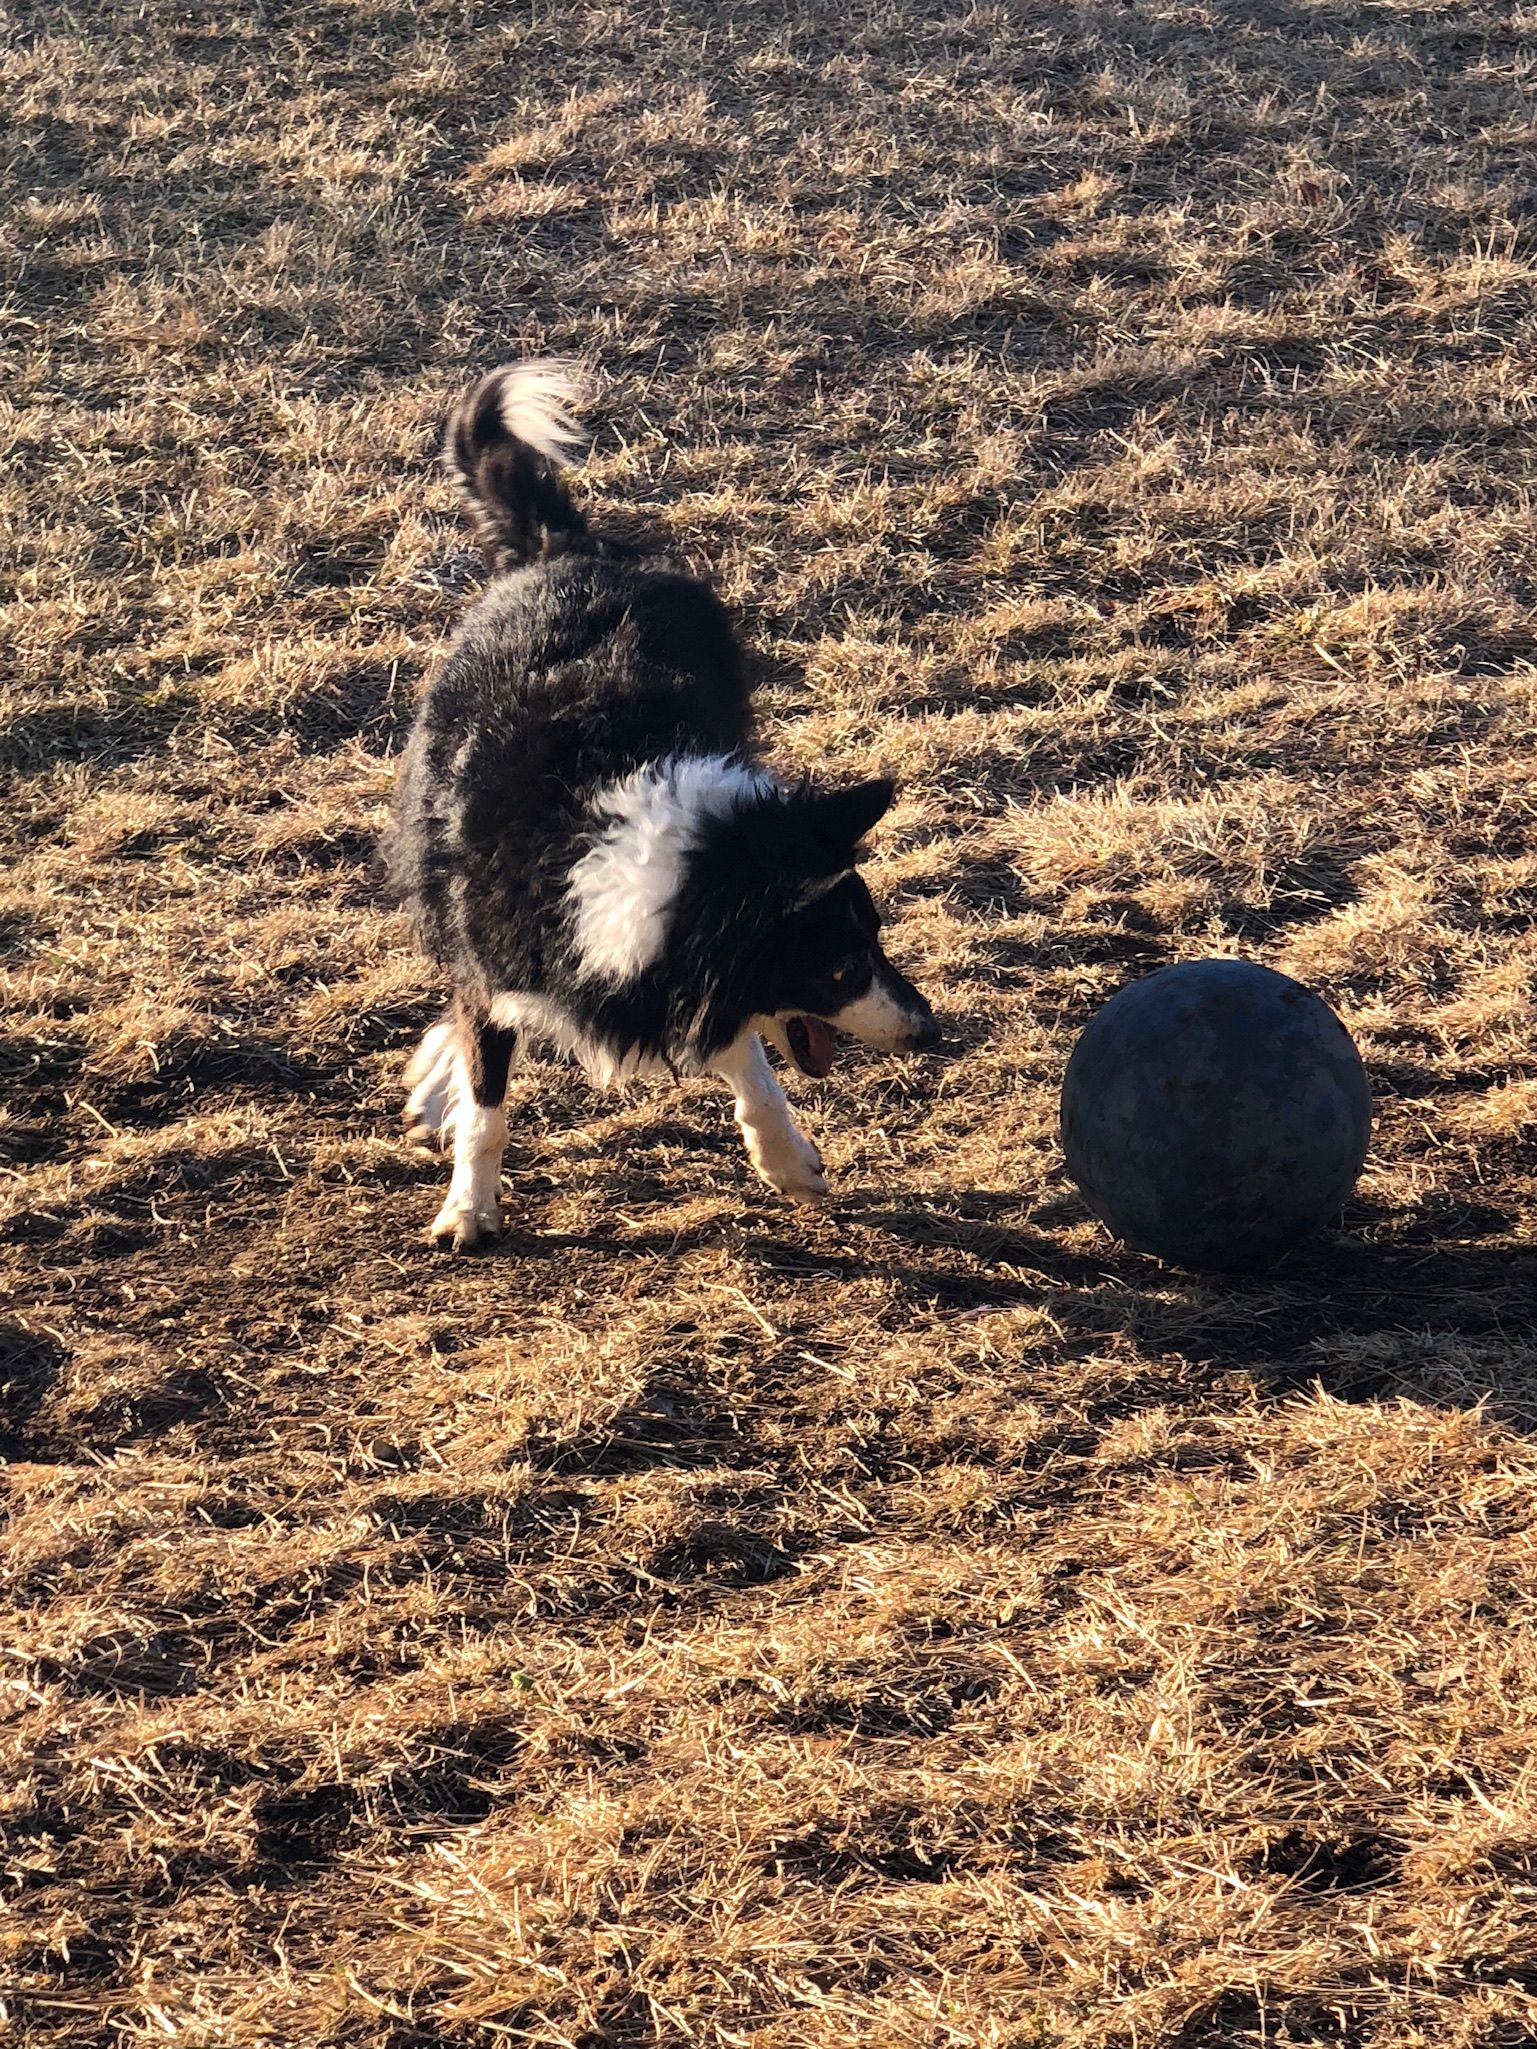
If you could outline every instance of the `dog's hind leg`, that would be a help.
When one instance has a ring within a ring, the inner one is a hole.
[[[811,1204],[825,1198],[827,1187],[819,1151],[796,1126],[788,1102],[771,1069],[759,1037],[749,1031],[716,1058],[713,1069],[732,1089],[735,1096],[735,1119],[742,1132],[748,1156],[756,1172],[772,1188],[792,1201]]]
[[[454,1251],[466,1250],[501,1234],[499,1197],[502,1159],[507,1137],[505,1098],[510,1064],[518,1042],[514,1028],[492,1024],[486,1016],[461,1003],[430,1028],[407,1069],[408,1119],[418,1133],[436,1132],[453,1144],[453,1168],[449,1191],[429,1231],[435,1241],[451,1240]]]

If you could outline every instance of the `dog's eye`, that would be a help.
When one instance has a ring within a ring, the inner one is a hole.
[[[845,987],[853,981],[857,970],[852,966],[846,966],[834,972],[829,979],[836,990]]]

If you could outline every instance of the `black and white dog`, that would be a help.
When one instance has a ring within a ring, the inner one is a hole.
[[[730,625],[714,593],[662,553],[625,546],[589,529],[559,471],[577,445],[574,366],[545,360],[494,370],[454,410],[444,456],[463,493],[493,580],[465,618],[420,708],[403,762],[387,853],[392,883],[411,908],[422,945],[452,980],[454,1003],[427,1032],[407,1071],[410,1123],[453,1141],[453,1180],[431,1232],[462,1250],[497,1234],[509,1064],[525,1045],[574,1058],[594,1080],[713,1071],[731,1087],[750,1159],[764,1182],[791,1199],[813,1202],[827,1192],[818,1151],[798,1129],[762,1048],[765,1039],[809,1076],[829,1071],[837,1030],[891,1052],[931,1048],[939,1032],[930,1007],[880,950],[878,914],[856,867],[862,839],[889,807],[894,785],[884,779],[833,790],[778,784],[753,759],[748,688]]]

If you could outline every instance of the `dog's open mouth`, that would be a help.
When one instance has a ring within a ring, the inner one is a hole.
[[[836,1051],[833,1030],[818,1018],[793,1014],[786,1021],[785,1032],[789,1050],[798,1068],[813,1079],[826,1076],[832,1067]]]

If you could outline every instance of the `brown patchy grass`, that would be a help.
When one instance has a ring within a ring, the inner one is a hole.
[[[467,0],[16,5],[6,29],[4,512],[14,570],[3,628],[6,1548],[3,1983],[13,2039],[31,2045],[657,2045],[1504,2049],[1537,2033],[1537,1410],[1534,708],[1532,14],[1496,3],[754,8],[735,0],[502,9]],[[442,405],[474,370],[530,346],[586,353],[604,379],[592,485],[660,519],[724,583],[762,653],[767,726],[783,761],[896,767],[905,791],[876,863],[902,957],[956,1020],[964,1056],[941,1070],[850,1060],[806,1107],[839,1175],[836,1203],[809,1219],[764,1198],[708,1087],[596,1103],[568,1076],[523,1086],[506,1249],[456,1264],[420,1242],[443,1169],[396,1137],[399,1060],[436,1002],[367,868],[410,698],[471,577],[431,448]],[[1344,1229],[1259,1283],[1205,1284],[1108,1247],[1061,1177],[1053,1092],[1074,1031],[1130,975],[1212,950],[1242,950],[1309,979],[1357,1031],[1381,1106],[1375,1157]]]

